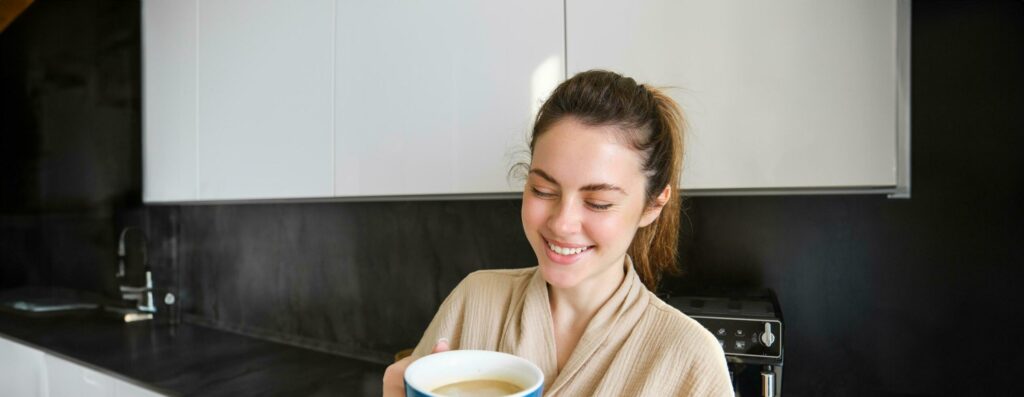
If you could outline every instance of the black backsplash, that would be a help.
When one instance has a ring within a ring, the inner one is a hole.
[[[140,201],[139,2],[126,1],[50,1],[36,2],[0,36],[0,160],[6,173],[0,184],[0,289],[28,285],[54,285],[113,293],[116,233],[124,225],[142,226],[149,236],[150,259],[161,292],[176,292],[178,311],[161,304],[166,317],[371,360],[387,362],[394,351],[413,345],[447,292],[468,272],[484,268],[529,266],[535,261],[521,230],[518,200],[143,206]],[[915,2],[913,13],[913,192],[910,201],[871,196],[698,197],[687,200],[682,253],[686,275],[665,281],[664,289],[677,295],[697,286],[770,287],[778,291],[787,324],[785,395],[1010,395],[1020,388],[1011,383],[1024,364],[1024,350],[1012,325],[1024,312],[1016,302],[1024,261],[1021,225],[1024,197],[1024,115],[1024,3],[1005,2]]]
[[[513,201],[485,201],[481,202],[412,202],[186,206],[174,208],[180,221],[178,237],[182,308],[186,320],[334,352],[387,361],[399,350],[413,346],[446,294],[468,273],[480,268],[522,267],[535,261],[519,225],[519,204]]]

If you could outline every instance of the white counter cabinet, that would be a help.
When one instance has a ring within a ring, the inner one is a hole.
[[[48,396],[45,358],[45,353],[38,350],[7,339],[0,335],[0,396]]]
[[[115,384],[117,380],[109,376],[62,359],[47,355],[45,360],[49,391],[49,397],[115,397]]]
[[[162,395],[78,364],[0,336],[0,396],[50,397],[156,397]]]

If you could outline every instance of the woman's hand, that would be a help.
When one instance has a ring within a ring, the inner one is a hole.
[[[387,368],[384,374],[383,381],[383,397],[405,397],[404,376],[405,370],[413,361],[411,356],[402,359],[394,363]],[[437,353],[450,350],[449,343],[446,338],[442,338],[437,341],[431,353]]]

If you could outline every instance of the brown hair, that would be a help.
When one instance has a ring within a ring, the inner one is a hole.
[[[627,251],[639,276],[650,291],[655,290],[663,274],[678,274],[677,258],[679,226],[681,212],[678,183],[681,170],[683,143],[683,116],[676,102],[657,89],[637,84],[635,80],[610,71],[592,70],[579,73],[559,85],[541,107],[535,121],[529,148],[532,153],[538,138],[564,117],[572,117],[589,126],[616,126],[621,132],[620,139],[642,154],[642,171],[646,177],[645,200],[647,207],[653,207],[658,196],[667,185],[673,192],[656,221],[638,230]]]

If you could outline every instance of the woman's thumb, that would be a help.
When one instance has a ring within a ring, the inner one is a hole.
[[[431,353],[437,353],[451,350],[450,349],[449,340],[446,338],[440,338],[435,345]]]

